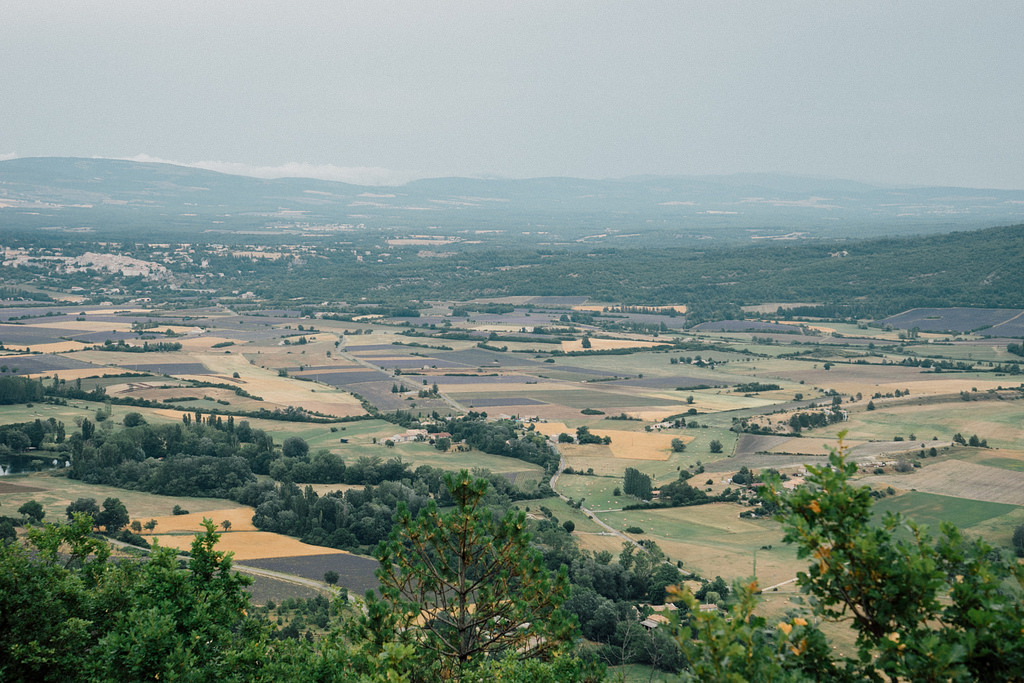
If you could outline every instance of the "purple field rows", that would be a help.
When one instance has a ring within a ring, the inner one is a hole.
[[[630,321],[639,323],[659,325],[663,323],[670,329],[684,329],[687,325],[686,317],[682,315],[672,316],[650,314],[628,313],[625,314],[615,313],[616,318],[624,317]]]
[[[54,306],[52,307],[12,307],[0,308],[0,320],[6,321],[12,318],[19,318],[23,316],[44,316],[48,313],[62,313],[70,307],[65,306],[61,307]]]
[[[345,387],[357,384],[386,380],[391,381],[391,377],[384,373],[366,370],[368,371],[348,372],[305,372],[301,375],[306,377],[313,376],[317,381],[334,386]]]
[[[176,375],[193,374],[208,374],[209,370],[205,366],[200,363],[129,363],[125,362],[119,364],[123,369],[144,372],[148,372],[156,374]]]
[[[379,565],[375,559],[349,554],[324,554],[293,557],[247,560],[238,564],[286,573],[305,578],[322,581],[325,572],[332,570],[338,573],[339,577],[338,585],[343,586],[354,592],[361,594],[368,590],[375,589],[379,584],[373,573]]]
[[[119,341],[150,339],[167,340],[163,337],[158,337],[151,335],[143,336],[130,332],[89,332],[89,333],[69,335],[76,341],[84,343],[101,344],[108,340],[116,342]]]
[[[619,380],[603,383],[607,385],[659,388],[690,387],[701,385],[713,385],[717,383],[712,380],[685,376],[675,376],[671,377],[653,377]]]
[[[264,319],[278,317],[287,319],[290,318],[292,319],[300,317],[300,311],[296,310],[282,309],[261,309],[258,313],[250,312],[245,314],[245,315]]]
[[[0,357],[3,363],[11,368],[18,367],[18,374],[23,374],[78,369],[94,368],[98,373],[103,369],[99,366],[57,354],[37,354],[33,355],[13,356]]]
[[[442,360],[431,357],[411,357],[406,359],[380,358],[367,357],[366,360],[379,366],[389,368],[411,369],[432,368],[466,368],[473,367],[464,363],[460,363],[448,360]]]
[[[993,327],[984,331],[985,334],[989,334],[1010,337],[1019,338],[1024,337],[1024,316],[1021,316],[993,326]]]
[[[482,407],[507,406],[547,405],[544,401],[522,397],[508,397],[504,398],[473,398],[463,399],[463,403],[475,408]]]
[[[346,344],[343,348],[344,351],[352,353],[366,351],[372,351],[391,350],[398,351],[404,349],[400,345],[388,344],[368,344],[362,345]]]
[[[584,304],[590,298],[586,296],[534,296],[527,301],[531,304],[541,306],[547,305],[552,306],[571,306]]]
[[[521,357],[525,354],[504,355],[478,348],[466,349],[466,350],[439,352],[431,354],[436,358],[465,364],[474,367],[497,367],[501,365],[520,366],[540,366],[539,362]]]
[[[993,335],[1015,336],[1008,333],[1008,329],[1024,327],[1024,323],[1017,317],[1024,313],[1021,309],[958,308],[920,308],[911,310],[877,321],[881,324],[908,330],[916,327],[922,331],[941,332],[967,332],[999,326],[992,330]]]
[[[73,330],[36,327],[28,325],[0,324],[0,343],[22,345],[36,345],[61,341],[60,336],[71,336]]]
[[[734,320],[701,323],[690,328],[699,331],[716,331],[733,332],[756,331],[769,331],[782,334],[802,334],[800,328],[794,325],[788,325],[758,321]]]
[[[496,375],[494,376],[436,376],[432,379],[440,385],[449,384],[456,385],[493,383],[498,384],[520,384],[528,382],[536,382],[537,378],[525,375]]]

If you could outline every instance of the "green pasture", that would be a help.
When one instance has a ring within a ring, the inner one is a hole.
[[[614,509],[620,509],[625,505],[637,502],[635,498],[626,495],[614,496],[613,492],[616,487],[621,488],[623,484],[623,476],[586,476],[570,474],[561,474],[555,486],[557,491],[576,500],[585,499],[584,506],[596,512]]]
[[[44,403],[7,405],[0,406],[0,424],[22,423],[32,421],[36,419],[47,420],[52,417],[57,420],[64,422],[69,434],[75,429],[74,419],[77,415],[92,420],[96,410],[104,405],[102,404],[79,401],[71,401],[68,406],[60,406]]]
[[[27,475],[11,475],[0,480],[5,483],[41,489],[40,491],[4,493],[0,498],[0,514],[14,516],[19,506],[29,500],[36,500],[42,504],[45,510],[44,521],[54,522],[66,520],[66,506],[79,498],[94,498],[100,506],[107,497],[119,498],[125,505],[133,520],[170,515],[175,504],[193,513],[214,510],[244,507],[232,501],[214,498],[171,497],[101,485],[88,484],[56,474],[44,472]]]
[[[977,525],[1020,510],[1020,506],[998,503],[994,503],[913,491],[894,496],[890,496],[874,502],[873,511],[879,521],[886,512],[900,513],[921,525],[926,525],[933,536],[939,534],[939,524],[944,521],[950,522],[962,530],[968,530]]]
[[[1021,357],[1008,353],[1005,343],[987,343],[983,344],[956,345],[952,344],[925,344],[905,345],[904,350],[912,351],[921,357],[934,357],[967,362],[1003,362],[1016,360],[1020,361]]]
[[[699,506],[604,513],[600,515],[601,519],[615,528],[624,531],[627,527],[634,526],[644,529],[643,537],[656,541],[671,559],[683,561],[684,567],[709,577],[721,575],[728,580],[748,577],[752,574],[754,554],[757,550],[758,577],[767,584],[792,578],[806,564],[796,559],[796,549],[782,542],[782,526],[771,520],[740,519],[738,514],[747,508],[736,504],[718,503]],[[771,551],[762,547],[772,546]]]
[[[709,504],[709,505],[674,508],[647,509],[605,513],[600,516],[602,520],[617,529],[624,531],[627,527],[636,526],[644,529],[644,536],[660,539],[670,539],[700,545],[722,545],[741,549],[758,547],[769,542],[765,539],[767,535],[778,535],[772,542],[781,543],[781,528],[777,523],[767,520],[740,519],[738,515],[746,507],[728,503]]]
[[[611,666],[607,667],[606,680],[610,683],[650,683],[651,681],[658,682],[669,680],[673,680],[675,677],[655,669],[647,665],[633,664],[625,664],[627,665]]]
[[[567,502],[558,497],[552,497],[543,499],[519,501],[517,505],[525,511],[529,507],[528,513],[540,515],[540,507],[544,506],[550,510],[554,518],[557,518],[559,525],[568,520],[574,521],[576,531],[590,533],[599,533],[605,530],[578,509],[569,506]]]
[[[852,412],[850,420],[841,426],[857,439],[891,440],[896,434],[908,439],[912,432],[919,441],[928,442],[934,435],[940,440],[950,440],[957,431],[968,438],[975,433],[993,448],[1019,448],[1024,441],[1024,421],[1020,418],[1024,412],[1024,404],[1018,401],[988,401],[954,401],[943,403],[919,405],[880,405],[877,410]],[[832,432],[836,431],[834,425],[810,432]]]
[[[958,450],[955,456],[958,459],[966,460],[980,465],[984,465],[1012,471],[1024,471],[1024,459],[1017,457],[1013,458],[1009,457],[982,457],[988,455],[989,451],[976,451],[972,454],[963,454],[963,458]]]
[[[670,358],[700,355],[705,358],[708,352],[680,350],[666,351],[642,351],[626,354],[588,355],[557,357],[554,366],[565,365],[572,367],[609,371],[622,376],[628,375],[661,376],[685,375],[691,377],[713,377],[713,371],[680,364],[672,364]],[[726,354],[719,352],[711,352],[712,356],[716,354],[724,357]]]
[[[974,525],[967,530],[969,534],[978,536],[995,546],[1008,548],[1012,546],[1012,537],[1014,530],[1024,522],[1024,506],[1017,506],[1008,513],[990,518]]]
[[[451,471],[479,468],[486,469],[494,473],[535,471],[540,475],[544,470],[538,466],[517,459],[489,454],[474,450],[463,452],[452,450],[442,452],[425,442],[414,442],[397,444],[391,448],[384,446],[382,442],[377,444],[340,444],[330,449],[344,458],[346,462],[354,462],[358,457],[367,456],[371,457],[376,456],[386,460],[396,456],[412,465],[413,469],[421,465],[427,465]]]

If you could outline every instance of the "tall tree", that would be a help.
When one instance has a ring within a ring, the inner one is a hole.
[[[567,572],[564,567],[553,577],[544,567],[539,553],[530,548],[524,513],[510,511],[499,519],[482,502],[489,484],[464,470],[457,475],[447,475],[445,481],[455,509],[441,515],[432,501],[415,519],[401,503],[396,526],[388,541],[380,544],[376,553],[381,566],[377,573],[381,584],[381,601],[371,600],[370,615],[379,614],[381,604],[400,618],[395,631],[420,634],[419,645],[434,673],[443,680],[461,679],[463,671],[472,659],[504,651],[522,659],[547,655],[569,639],[574,629],[570,620],[558,609],[568,594]]]
[[[130,517],[125,506],[118,498],[109,497],[103,501],[103,509],[97,516],[95,521],[97,525],[105,527],[108,533],[115,533],[129,524]]]

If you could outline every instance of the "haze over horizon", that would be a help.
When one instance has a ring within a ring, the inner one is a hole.
[[[296,3],[244,2],[145,4],[116,0],[42,3],[10,0],[0,27],[0,55],[7,66],[0,80],[6,106],[0,109],[0,159],[34,156],[82,156],[167,162],[256,177],[300,176],[365,184],[400,184],[416,178],[448,176],[618,178],[639,175],[695,176],[764,173],[841,178],[873,183],[1024,189],[1024,80],[1023,12],[1018,2],[877,2],[825,4],[796,0],[769,3],[627,2],[488,4],[456,1],[425,5],[404,0],[370,3],[300,0]]]

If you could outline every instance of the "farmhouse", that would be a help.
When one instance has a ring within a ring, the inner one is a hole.
[[[653,614],[641,621],[641,625],[650,630],[660,626],[669,624],[670,622],[668,618],[661,614]]]
[[[427,439],[427,431],[424,429],[410,429],[403,434],[399,434],[388,437],[387,440],[397,444],[418,441],[422,441]]]

